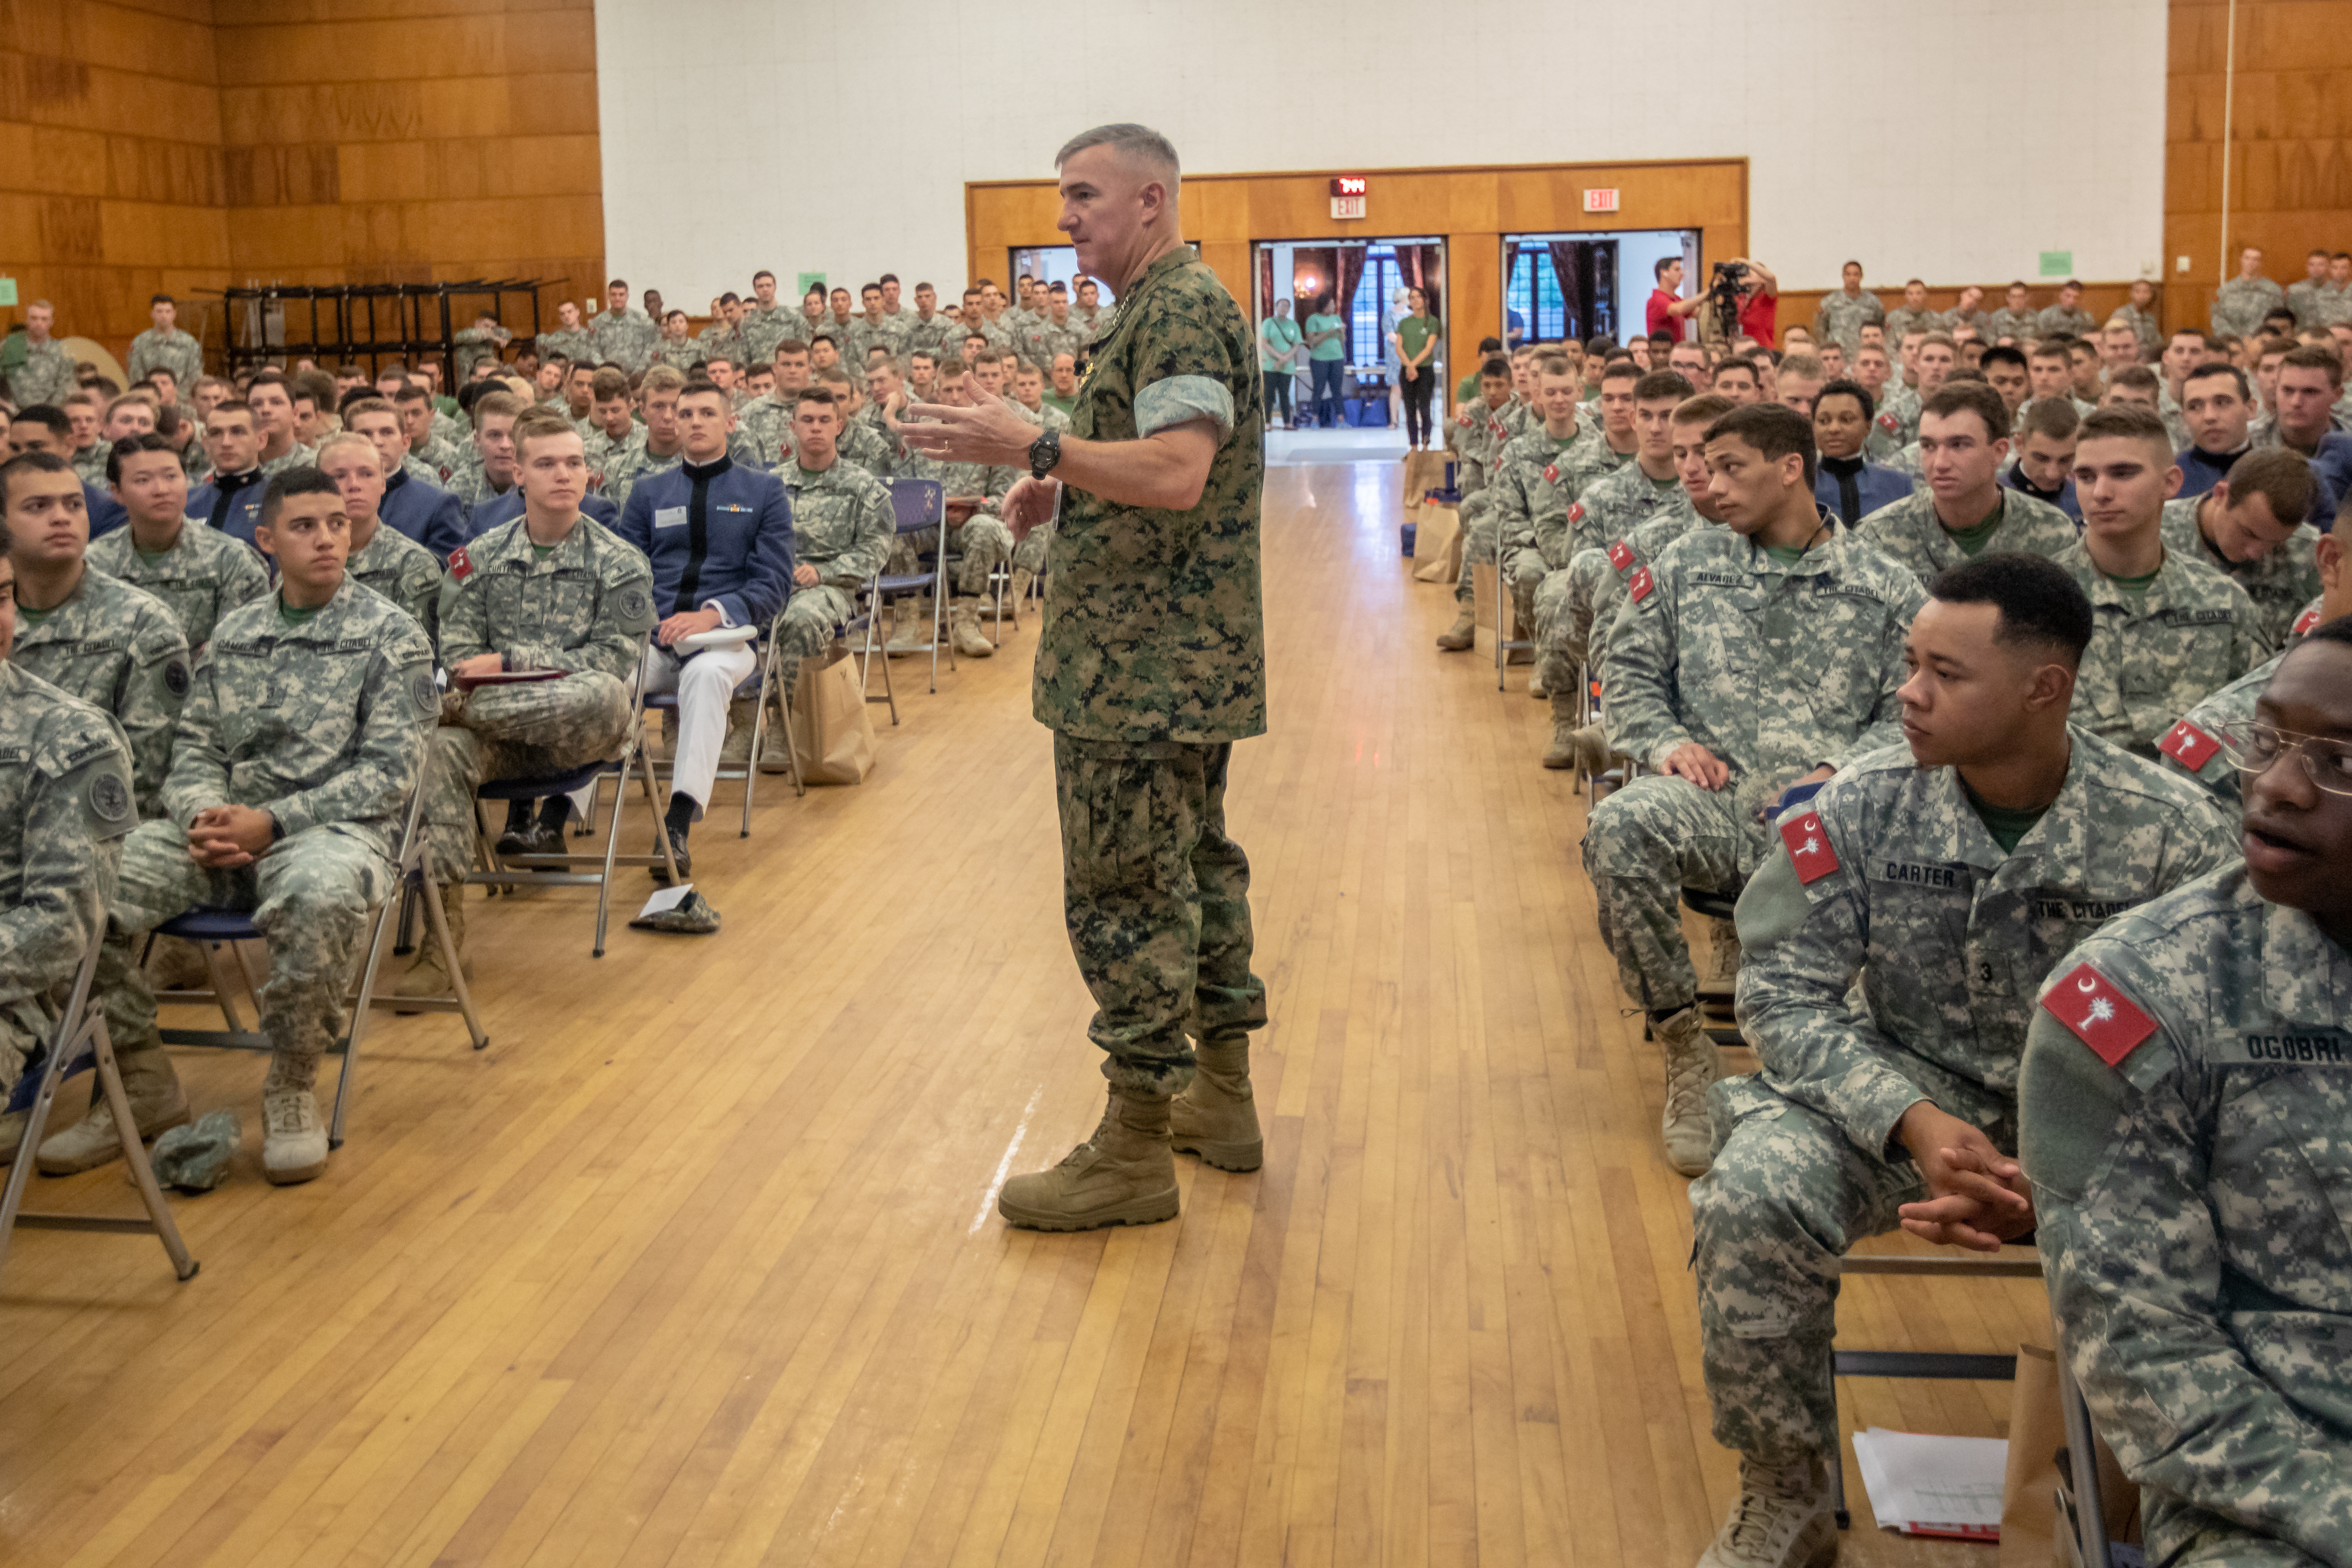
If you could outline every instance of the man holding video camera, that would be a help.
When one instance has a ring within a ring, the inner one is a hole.
[[[1698,340],[1711,345],[1740,337],[1751,338],[1762,348],[1776,348],[1778,279],[1770,270],[1752,258],[1737,258],[1715,264],[1708,289],[1697,303]]]

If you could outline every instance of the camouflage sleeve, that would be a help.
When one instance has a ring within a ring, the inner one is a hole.
[[[829,565],[828,580],[853,579],[861,584],[882,568],[895,542],[895,516],[887,494],[877,481],[861,489],[857,500],[852,542]]]
[[[1806,884],[1801,880],[1786,842],[1776,843],[1739,899],[1735,915],[1743,953],[1737,985],[1737,1013],[1775,1089],[1834,1121],[1856,1148],[1875,1158],[1885,1159],[1895,1126],[1910,1105],[1929,1097],[1889,1062],[1892,1051],[1863,1009],[1848,1007],[1847,993],[1864,959],[1869,912],[1856,868],[1864,862],[1861,849],[1832,826],[1832,811],[1816,796],[1816,816],[1840,868]]]
[[[388,627],[369,662],[359,701],[358,742],[350,764],[322,784],[269,802],[267,806],[289,837],[311,826],[336,822],[368,822],[398,817],[415,787],[430,731],[437,720],[440,703],[432,676],[432,655],[422,628],[407,622]]]
[[[1882,626],[1875,657],[1880,671],[1878,701],[1868,723],[1839,754],[1819,760],[1832,766],[1842,766],[1846,759],[1904,742],[1899,690],[1908,678],[1905,651],[1909,628],[1927,598],[1923,588],[1907,571],[1895,567],[1899,581],[1892,585],[1886,598],[1893,614]],[[1855,650],[1858,657],[1870,657],[1873,650]]]
[[[405,555],[398,584],[398,603],[425,631],[429,644],[438,648],[438,604],[445,574],[428,552]]]
[[[488,643],[485,595],[470,591],[475,572],[470,567],[461,574],[453,557],[453,567],[441,580],[436,609],[440,654],[444,666],[453,668],[466,659],[493,651]]]
[[[154,340],[148,331],[142,331],[133,341],[127,367],[127,374],[131,382],[134,384],[142,380],[163,361],[155,350]]]
[[[197,812],[229,801],[230,770],[227,755],[218,740],[217,702],[214,666],[209,645],[194,663],[189,693],[181,710],[171,754],[171,762],[160,795],[158,815],[187,828]]]
[[[17,897],[0,912],[0,1007],[41,994],[69,980],[90,943],[100,939],[119,867],[121,838],[134,826],[138,816],[131,794],[130,750],[113,726],[98,715],[88,723],[72,725],[38,746],[29,764],[35,777],[25,796],[24,860]]]
[[[1532,548],[1537,542],[1525,487],[1523,465],[1504,459],[1497,463],[1487,488],[1499,545],[1505,550]]]
[[[1641,568],[1609,633],[1602,666],[1603,712],[1610,746],[1655,768],[1669,752],[1692,741],[1675,707],[1677,621],[1656,565]]]
[[[186,640],[175,618],[159,605],[142,616],[133,632],[131,662],[116,706],[116,715],[131,745],[135,795],[142,817],[160,814],[163,784],[169,768],[180,715],[192,686],[192,664]]]
[[[2036,1008],[2021,1068],[2021,1153],[2036,1197],[2036,1237],[2065,1351],[2099,1431],[2141,1486],[2335,1563],[2352,1537],[2352,1446],[2342,1431],[2310,1418],[2251,1363],[2226,1319],[2225,1261],[2205,1185],[2219,1110],[2207,1073],[2185,1065],[2173,1023],[2158,1005],[2159,1032],[2111,1068],[2046,1008]],[[2097,942],[2058,965],[2060,984],[2087,953],[2111,979],[2133,973],[2129,959]]]

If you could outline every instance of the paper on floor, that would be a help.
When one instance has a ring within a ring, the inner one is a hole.
[[[1855,1453],[1874,1515],[1881,1526],[1907,1533],[1994,1542],[1999,1536],[2008,1445],[2005,1440],[1913,1434],[1873,1426],[1853,1436]]]

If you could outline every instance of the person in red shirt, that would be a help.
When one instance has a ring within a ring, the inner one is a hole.
[[[1777,279],[1769,269],[1749,258],[1735,258],[1735,263],[1748,268],[1740,283],[1741,301],[1738,319],[1740,333],[1755,340],[1761,347],[1776,347],[1775,336],[1778,292]]]
[[[1685,320],[1704,303],[1704,296],[1685,300],[1678,297],[1685,276],[1684,263],[1680,256],[1669,256],[1656,262],[1654,268],[1656,285],[1647,303],[1645,332],[1651,335],[1664,334],[1678,342],[1686,336]]]

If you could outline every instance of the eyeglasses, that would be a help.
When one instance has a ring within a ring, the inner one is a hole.
[[[2285,752],[2293,751],[2310,781],[2324,793],[2352,796],[2352,742],[2298,734],[2259,721],[2249,721],[2221,727],[2215,733],[2224,755],[2242,773],[2257,774],[2267,772]]]

